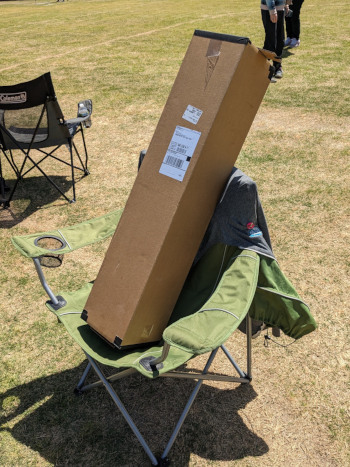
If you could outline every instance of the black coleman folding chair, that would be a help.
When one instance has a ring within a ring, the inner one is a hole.
[[[4,194],[4,181],[0,162],[0,180],[1,184],[0,203],[7,207],[9,206],[20,180],[35,168],[54,186],[67,201],[75,203],[75,170],[82,171],[85,176],[89,174],[87,166],[88,156],[85,141],[83,128],[91,126],[92,100],[81,101],[78,105],[78,115],[75,119],[65,120],[57,100],[52,82],[50,73],[46,73],[31,81],[9,86],[0,86],[0,151],[5,157],[16,175],[16,181],[6,200]],[[48,158],[58,161],[70,167],[71,173],[73,195],[70,200],[63,191],[44,170],[43,163]],[[82,158],[73,140],[78,133],[81,134],[84,151],[84,157]],[[65,161],[64,156],[58,155],[60,146],[66,146],[69,151],[69,157]],[[18,158],[18,150],[24,157],[20,165],[16,162]],[[34,155],[40,153],[40,158],[35,160]]]

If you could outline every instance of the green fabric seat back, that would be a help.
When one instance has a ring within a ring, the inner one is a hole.
[[[190,350],[196,354],[208,352],[223,344],[244,319],[248,312],[255,293],[259,268],[259,255],[252,251],[243,250],[222,244],[217,244],[210,248],[206,254],[191,270],[176,305],[169,324],[163,335],[165,341],[180,348]]]

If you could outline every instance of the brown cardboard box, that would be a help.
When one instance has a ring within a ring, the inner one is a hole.
[[[235,162],[270,81],[270,65],[263,53],[251,44],[249,39],[200,31],[195,32],[184,59],[125,207],[124,211],[82,315],[89,325],[105,339],[119,348],[160,340],[226,181]]]

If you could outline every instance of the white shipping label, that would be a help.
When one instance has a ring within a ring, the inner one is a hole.
[[[188,168],[189,164],[201,135],[200,132],[183,127],[177,125],[162,164],[160,168],[159,173],[163,174],[176,180],[182,181]]]
[[[203,112],[203,111],[191,105],[188,105],[182,117],[184,119],[194,124],[197,124]]]

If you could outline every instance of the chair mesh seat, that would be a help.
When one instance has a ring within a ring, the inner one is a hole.
[[[36,133],[35,133],[35,129],[11,127],[8,130],[11,135],[19,142],[29,144],[33,140],[33,142],[36,143],[45,141],[48,137],[48,129],[39,128]],[[34,138],[33,137],[34,133],[35,134]]]

